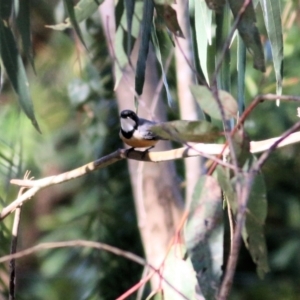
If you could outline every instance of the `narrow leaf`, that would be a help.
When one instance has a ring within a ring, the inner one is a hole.
[[[207,65],[207,54],[208,44],[211,44],[212,34],[211,30],[212,26],[212,12],[207,6],[203,0],[195,0],[195,25],[198,55],[198,56],[203,73],[207,82],[209,82],[208,70]],[[205,36],[207,38],[202,38]]]
[[[73,6],[73,0],[64,0],[64,4],[70,19],[70,21],[75,31],[81,42],[87,50],[81,31],[81,30],[77,21],[75,13],[75,10]]]
[[[137,94],[140,95],[142,94],[145,79],[145,75],[146,63],[148,54],[150,38],[151,33],[152,21],[154,10],[154,4],[153,0],[145,0],[144,3],[143,14],[143,18],[141,24],[141,41],[138,56],[135,79],[135,89]]]
[[[264,232],[264,226],[267,214],[266,186],[262,174],[257,174],[252,185],[247,207],[246,221],[243,230],[242,234],[244,242],[250,253],[253,260],[257,266],[257,272],[260,278],[263,278],[265,274],[269,271],[266,243]]]
[[[199,284],[201,293],[204,295],[205,299],[215,299],[220,283],[222,273],[223,257],[223,215],[221,194],[221,190],[215,178],[208,176],[201,176],[196,185],[191,203],[189,209],[189,216],[184,231],[184,237],[189,255],[197,275],[197,279]]]
[[[134,12],[135,0],[124,0],[125,2],[126,15],[127,23],[127,50],[126,48],[127,56],[129,57],[132,47],[132,41],[131,36],[132,26],[133,16]]]
[[[203,143],[215,141],[222,136],[218,129],[209,122],[203,120],[201,121],[193,121],[177,120],[179,121],[174,121],[157,124],[151,127],[151,131],[165,139],[171,140],[179,142],[201,142]]]
[[[30,13],[29,0],[22,0],[24,1],[19,1],[19,10],[17,14],[17,20],[16,18],[18,29],[20,33],[22,41],[23,50],[26,56],[30,62],[34,70],[33,52],[32,47],[31,35],[30,24]]]
[[[12,0],[1,0],[0,3],[0,18],[4,20],[8,20],[9,19],[12,12],[13,2]]]
[[[263,12],[264,20],[268,35],[271,46],[274,67],[276,79],[276,91],[277,95],[281,95],[282,91],[283,66],[283,37],[282,32],[283,32],[281,19],[281,15],[280,0],[260,0],[261,7]]]
[[[244,12],[241,16],[237,28],[247,48],[253,56],[253,62],[254,68],[263,72],[265,71],[265,62],[263,49],[260,38],[259,32],[256,25],[256,19],[255,12],[251,0],[249,4],[246,8]],[[229,0],[229,4],[235,19],[239,16],[241,8],[243,7],[245,0]]]
[[[12,33],[10,29],[0,20],[0,53],[3,64],[14,89],[18,96],[19,102],[23,110],[27,116],[31,121],[35,128],[40,132],[38,124],[35,118],[33,106],[31,98],[29,92],[29,85],[24,66],[22,60],[20,56]]]
[[[198,85],[191,86],[191,91],[193,95],[196,99],[202,110],[212,117],[217,119],[222,120],[222,119],[219,107],[211,91],[207,87]],[[219,98],[224,110],[225,115],[225,119],[236,118],[237,116],[238,108],[236,100],[227,92],[219,89]]]
[[[220,13],[222,10],[225,4],[225,0],[205,0],[205,1],[207,5],[210,9],[215,10],[215,11]]]
[[[168,101],[168,105],[171,107],[173,102],[171,94],[169,88],[165,71],[164,70],[164,66],[162,60],[161,51],[159,42],[154,25],[151,32],[152,43],[154,47],[155,53],[161,68],[162,76],[163,83],[166,91]]]

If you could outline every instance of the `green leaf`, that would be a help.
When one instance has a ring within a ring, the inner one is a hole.
[[[204,1],[200,1],[196,0],[195,3],[195,25],[198,56],[203,73],[207,82],[209,82],[208,70],[207,65],[207,54],[208,44],[211,44],[212,36],[212,12],[207,6]],[[205,36],[207,38],[202,38]]]
[[[201,176],[196,185],[191,203],[189,209],[189,214],[184,231],[184,237],[189,255],[197,275],[197,278],[200,289],[206,299],[215,299],[220,283],[222,273],[223,257],[223,215],[221,193],[221,189],[216,179],[210,176]]]
[[[0,53],[3,64],[14,89],[18,96],[19,102],[23,110],[34,126],[41,133],[38,124],[35,118],[33,106],[29,91],[29,85],[24,66],[22,60],[20,56],[12,33],[10,29],[0,20]]]
[[[141,22],[141,40],[136,68],[135,83],[135,89],[137,94],[140,95],[142,94],[145,79],[145,75],[146,63],[148,54],[152,23],[153,16],[154,10],[154,4],[153,0],[144,0],[143,14],[143,18]]]
[[[134,13],[135,0],[125,0],[126,15],[127,23],[127,54],[128,58],[131,52],[132,46],[131,32],[132,30],[133,15]]]
[[[161,137],[165,139],[171,140],[179,142],[201,142],[203,143],[215,141],[221,137],[219,130],[210,123],[204,120],[198,121],[194,121],[179,120],[175,121],[168,122],[156,124],[149,129]]]
[[[247,207],[247,211],[245,225],[242,234],[244,242],[250,253],[253,260],[257,266],[257,272],[260,278],[263,278],[265,274],[269,271],[266,242],[264,232],[264,226],[267,214],[266,186],[262,174],[255,175],[255,177],[252,185]]]
[[[128,45],[127,39],[128,39],[127,27],[128,25],[127,20],[126,13],[124,10],[120,22],[120,26],[117,27],[117,31],[115,37],[115,51],[116,59],[114,63],[115,71],[115,89],[116,89],[122,77],[124,68],[126,67],[129,62],[129,58],[126,52],[124,45]],[[131,33],[132,45],[134,44],[136,37],[137,39],[139,34],[140,28],[140,19],[142,19],[143,2],[136,2],[134,12],[132,23]]]
[[[217,119],[222,120],[222,119],[219,107],[211,91],[207,87],[198,85],[191,86],[191,91],[193,95],[196,99],[202,110],[213,118]],[[238,106],[236,100],[227,92],[219,89],[218,95],[224,111],[225,119],[236,118],[238,111]]]
[[[70,19],[72,25],[75,31],[81,42],[84,46],[87,50],[87,48],[84,41],[79,25],[76,18],[74,6],[73,8],[73,0],[64,0],[64,4]]]
[[[238,46],[237,53],[238,51],[237,68],[237,72],[238,76],[237,80],[238,98],[238,104],[239,116],[241,116],[244,110],[245,104],[245,79],[246,59],[246,50],[245,45],[242,39],[239,34],[238,39]]]
[[[163,291],[164,299],[181,300],[186,299],[193,300],[197,299],[196,295],[196,291],[197,283],[196,274],[194,270],[190,259],[185,257],[186,250],[184,246],[179,244],[175,244],[171,248],[165,261],[162,275],[165,280],[162,280],[162,287]]]
[[[0,3],[0,18],[4,20],[8,20],[10,17],[12,12],[13,2],[12,0],[1,0]]]
[[[103,2],[105,0],[80,0],[74,7],[74,12],[77,23],[79,23],[85,20],[94,13],[97,9]],[[45,26],[56,30],[64,30],[71,27],[73,25],[72,23],[72,19],[70,22],[70,18],[67,18],[64,23],[62,23],[54,25],[49,25]],[[69,1],[71,0],[66,0]]]
[[[152,42],[153,44],[156,56],[161,68],[162,76],[163,83],[166,91],[168,101],[168,105],[171,107],[173,102],[171,94],[169,88],[165,71],[164,70],[164,64],[163,66],[161,51],[159,42],[155,28],[153,27],[151,33]]]
[[[263,12],[264,20],[268,35],[271,46],[274,67],[276,79],[276,93],[281,96],[282,90],[283,68],[283,37],[282,33],[283,31],[282,26],[281,15],[280,0],[260,0],[261,7]]]
[[[253,56],[254,63],[253,64],[254,68],[263,72],[265,71],[265,62],[263,49],[260,38],[259,32],[256,25],[256,19],[255,12],[251,0],[249,4],[246,8],[244,12],[240,18],[237,28],[247,48]],[[244,4],[245,0],[229,0],[229,4],[235,19],[239,14],[240,10]]]
[[[30,10],[29,1],[25,0],[26,1],[19,1],[19,10],[17,13],[17,18],[16,18],[18,29],[20,33],[22,40],[23,51],[30,62],[34,70],[34,65],[33,54],[31,37],[30,24]]]

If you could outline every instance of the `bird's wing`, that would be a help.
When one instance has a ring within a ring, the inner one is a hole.
[[[150,128],[157,123],[155,122],[140,118],[139,121],[139,123],[138,130],[141,135],[143,135],[143,138],[149,140],[158,140],[163,139],[157,135],[156,134],[152,132]]]

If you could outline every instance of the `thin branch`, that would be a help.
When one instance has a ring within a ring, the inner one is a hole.
[[[12,259],[16,259],[33,254],[42,250],[71,247],[86,247],[98,249],[107,251],[135,262],[141,265],[150,267],[151,269],[157,271],[154,267],[150,265],[142,258],[130,252],[121,250],[121,249],[102,243],[98,242],[83,240],[70,240],[72,241],[52,242],[42,243],[37,245],[18,252],[16,253],[0,257],[0,263],[6,262]]]
[[[0,214],[0,221],[2,220],[15,210],[19,205],[27,201],[43,188],[56,184],[62,183],[70,180],[78,178],[86,174],[105,167],[125,158],[150,162],[159,162],[179,159],[201,155],[208,157],[216,162],[227,167],[233,167],[210,155],[219,155],[223,151],[224,156],[228,154],[228,149],[224,151],[224,144],[202,144],[200,143],[193,146],[193,148],[184,147],[167,151],[155,152],[128,151],[124,149],[120,149],[95,161],[68,172],[38,180],[27,180],[13,179],[10,183],[30,188],[23,194],[14,201],[4,208]],[[276,146],[278,148],[300,142],[300,132],[296,132],[283,139],[279,137],[257,142],[250,142],[250,148],[252,153],[256,153],[264,151],[268,149],[277,141]]]

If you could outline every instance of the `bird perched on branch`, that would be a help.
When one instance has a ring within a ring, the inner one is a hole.
[[[123,110],[120,114],[120,118],[121,128],[119,134],[120,138],[128,145],[132,147],[132,149],[137,148],[148,148],[147,150],[153,148],[158,141],[163,139],[151,131],[151,127],[157,123],[149,120],[143,119],[138,117],[136,113],[130,110]]]

